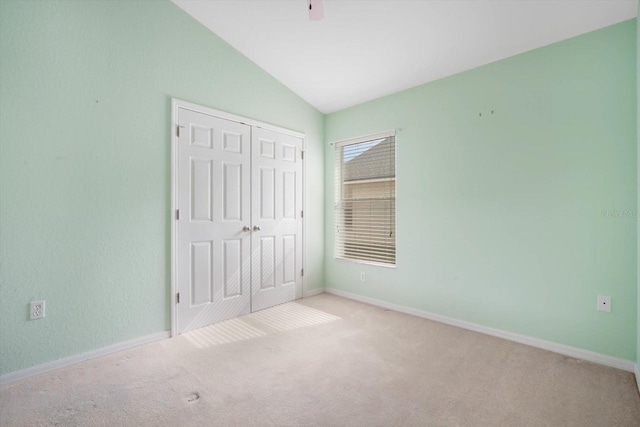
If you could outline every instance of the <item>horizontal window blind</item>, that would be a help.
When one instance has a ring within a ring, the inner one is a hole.
[[[335,254],[336,258],[392,265],[396,263],[395,212],[396,177],[395,169],[395,135],[352,143],[347,142],[335,144]]]

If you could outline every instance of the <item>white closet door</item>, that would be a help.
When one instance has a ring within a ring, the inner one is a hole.
[[[257,127],[252,128],[252,264],[252,312],[296,299],[302,297],[302,139]]]
[[[180,127],[177,151],[177,207],[179,214],[177,225],[176,267],[177,287],[181,299],[177,306],[177,329],[180,333],[248,313],[251,309],[251,231],[243,231],[243,227],[251,225],[250,192],[251,130],[249,126],[185,109],[179,108],[177,122]]]

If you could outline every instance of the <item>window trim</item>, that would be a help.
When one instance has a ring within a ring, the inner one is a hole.
[[[381,139],[393,136],[397,138],[397,132],[394,128],[394,130],[390,130],[382,132],[371,134],[353,138],[331,142],[328,144],[338,147],[359,143],[366,142],[378,139]]]
[[[349,145],[367,142],[379,139],[394,137],[394,158],[397,163],[397,134],[400,129],[394,129],[347,139],[328,143],[333,146],[334,154],[336,149]],[[336,245],[336,235],[335,228],[336,214],[334,208],[334,252],[333,260],[358,264],[362,264],[395,269],[397,266],[397,253],[393,264],[368,260],[342,257],[337,256]],[[342,181],[342,165],[338,165],[335,161],[335,153],[334,155],[334,205],[338,200],[342,200],[342,186],[337,190],[335,180]],[[394,218],[395,227],[394,232],[396,240],[395,239],[397,249],[397,205],[396,203]],[[393,181],[397,192],[397,176],[381,179],[378,181]],[[336,194],[336,191],[340,191],[340,194]],[[397,173],[397,167],[395,172]]]

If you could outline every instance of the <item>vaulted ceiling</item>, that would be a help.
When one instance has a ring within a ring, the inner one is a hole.
[[[638,0],[491,0],[454,0],[442,1],[420,0],[324,0],[324,20],[310,21],[308,15],[308,0],[174,0],[172,1],[263,69],[324,113],[335,111],[572,37],[637,17]]]

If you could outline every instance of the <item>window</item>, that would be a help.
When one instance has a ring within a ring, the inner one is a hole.
[[[335,258],[393,266],[396,262],[395,216],[395,189],[396,185],[395,160],[395,131],[337,143],[335,149]]]

